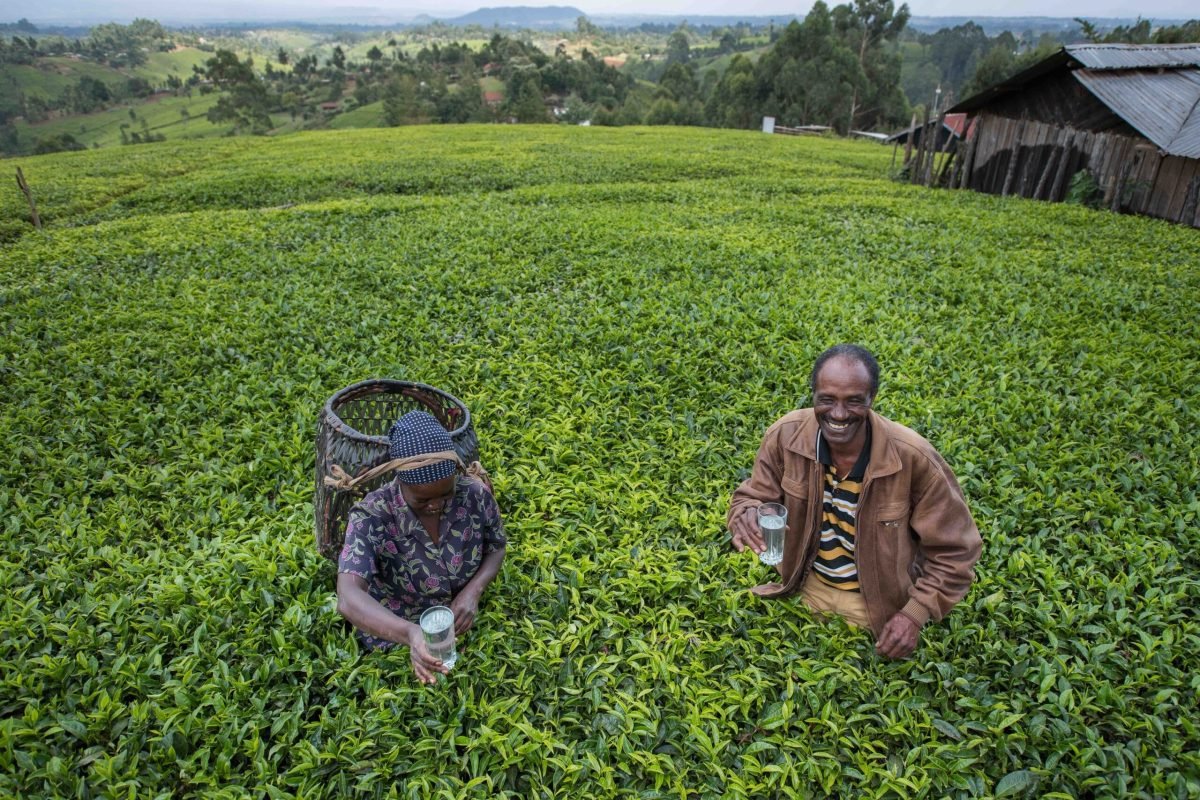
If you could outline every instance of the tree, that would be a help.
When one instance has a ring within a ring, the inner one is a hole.
[[[941,83],[948,88],[958,90],[971,77],[979,60],[991,49],[992,43],[983,28],[973,22],[968,22],[962,25],[942,29],[931,35],[921,37],[921,42],[929,47],[931,61],[937,66]]]
[[[1156,30],[1153,36],[1153,42],[1163,44],[1176,44],[1194,42],[1200,42],[1200,19],[1194,19],[1177,26],[1167,26]]]
[[[233,122],[235,132],[246,130],[255,133],[264,133],[271,128],[266,87],[253,71],[253,60],[248,57],[245,62],[240,61],[234,52],[218,49],[213,57],[207,60],[204,67],[193,67],[197,74],[210,80],[215,87],[224,93],[217,103],[208,110],[207,117],[212,123]]]
[[[66,133],[62,133],[57,135],[38,140],[35,145],[34,150],[35,155],[45,154],[59,152],[86,150],[86,146],[78,142],[71,134]]]
[[[385,56],[378,46],[372,46],[367,53],[367,58],[373,65],[377,64]]]
[[[835,8],[833,14],[835,28],[846,44],[855,54],[861,72],[865,79],[852,95],[847,126],[851,128],[895,121],[905,113],[907,107],[899,90],[900,65],[898,56],[885,50],[882,44],[896,39],[906,26],[910,16],[907,4],[902,4],[897,10],[891,0],[854,0],[853,5],[842,5]]]
[[[596,26],[585,16],[579,16],[576,20],[576,32],[581,37],[594,37],[600,33],[600,29]]]
[[[277,52],[276,57],[278,62],[282,65],[286,66],[289,61],[289,55],[287,51],[282,47],[280,47]]]
[[[1131,26],[1117,26],[1107,33],[1102,33],[1096,26],[1084,19],[1080,18],[1074,19],[1080,26],[1084,37],[1091,43],[1125,43],[1142,44],[1149,43],[1151,39],[1151,29],[1149,20],[1142,19],[1139,15],[1137,22]]]
[[[745,128],[755,127],[761,113],[754,64],[742,54],[736,54],[732,59],[728,67],[718,83],[704,110],[705,117],[710,124],[720,127]]]
[[[346,66],[346,60],[345,53],[340,45],[336,45],[334,48],[328,63],[331,66],[335,69],[340,71],[344,71]]]
[[[416,78],[408,73],[394,77],[384,89],[383,100],[384,122],[389,126],[396,126],[408,124],[417,124],[428,121],[428,115],[418,95],[418,86]]]
[[[477,79],[470,77],[460,79],[458,86],[452,91],[446,91],[440,96],[436,104],[438,121],[448,123],[464,123],[472,121],[482,120],[483,103],[481,89]]]
[[[1055,39],[1043,37],[1036,47],[1018,55],[1016,51],[1017,43],[1011,33],[1005,32],[995,38],[996,44],[980,61],[972,77],[963,88],[963,97],[969,97],[1005,80],[1049,56],[1062,46]]]
[[[535,69],[526,68],[514,71],[506,86],[508,97],[508,113],[522,123],[536,123],[549,121],[544,99],[540,75]]]
[[[682,27],[672,33],[667,42],[667,64],[682,63],[687,63],[690,59],[690,47],[688,35]]]
[[[660,89],[666,92],[670,98],[679,101],[689,100],[696,96],[698,90],[695,67],[691,64],[674,63],[668,66],[659,81]]]
[[[756,112],[752,118],[744,118],[741,127],[755,127],[761,114],[769,114],[785,125],[824,124],[845,132],[850,123],[855,100],[866,92],[867,80],[854,54],[835,31],[833,14],[822,0],[818,0],[802,23],[792,21],[782,32],[772,49],[762,56],[755,68]]]

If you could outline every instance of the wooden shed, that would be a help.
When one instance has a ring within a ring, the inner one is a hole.
[[[1087,170],[1102,194],[1102,203],[1113,210],[1144,214],[1200,228],[1200,44],[1162,45],[1072,44],[1015,76],[961,102],[948,111],[969,114],[976,127],[965,149],[957,185],[985,192],[1056,201],[1063,200],[1074,174]]]

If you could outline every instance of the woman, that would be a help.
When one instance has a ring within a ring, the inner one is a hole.
[[[447,605],[454,611],[456,636],[472,627],[482,592],[498,573],[505,554],[506,540],[497,504],[488,488],[479,480],[461,473],[449,434],[430,413],[415,411],[405,414],[391,427],[389,456],[399,461],[395,480],[369,494],[351,509],[338,569],[338,611],[358,630],[359,638],[367,649],[389,648],[398,643],[408,644],[414,672],[421,683],[434,683],[437,672],[448,673],[448,669],[428,653],[418,621],[423,610],[436,605]]]

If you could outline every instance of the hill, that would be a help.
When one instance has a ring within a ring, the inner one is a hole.
[[[441,126],[218,139],[16,159],[45,210],[46,230],[31,229],[16,191],[0,193],[0,384],[5,388],[0,433],[10,456],[0,462],[0,649],[5,745],[0,751],[0,796],[578,797],[1186,797],[1197,793],[1200,561],[1198,480],[1200,243],[1193,230],[1069,206],[916,188],[886,179],[891,152],[872,144],[703,129]],[[878,410],[929,437],[955,469],[986,541],[976,586],[944,622],[926,627],[915,659],[883,661],[867,635],[815,617],[795,600],[762,602],[746,590],[774,575],[751,557],[731,554],[723,514],[769,423],[805,400],[812,357],[841,339],[872,346],[884,366]],[[405,650],[363,656],[334,609],[334,569],[313,546],[314,431],[320,406],[338,388],[373,375],[423,381],[465,399],[506,520],[509,555],[447,680],[419,687]]]
[[[578,19],[587,15],[576,7],[554,6],[538,7],[516,6],[514,7],[485,7],[461,16],[444,20],[448,24],[460,26],[477,25],[485,27],[497,26],[503,28],[546,30],[573,30]]]

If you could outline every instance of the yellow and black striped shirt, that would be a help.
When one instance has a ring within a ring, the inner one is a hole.
[[[819,432],[817,446],[818,460],[825,465],[822,522],[819,548],[813,569],[818,577],[835,588],[847,591],[860,591],[855,553],[857,508],[870,452],[871,440],[869,427],[866,440],[861,454],[848,475],[839,479],[827,446]]]

